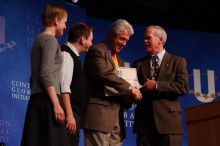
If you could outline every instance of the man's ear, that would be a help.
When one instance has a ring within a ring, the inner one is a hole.
[[[164,44],[164,41],[162,37],[159,38],[159,39],[162,44]]]
[[[54,20],[55,25],[57,25],[59,21],[60,21],[58,17],[55,17]]]
[[[80,39],[82,44],[84,44],[87,39],[85,36],[82,36],[81,39]]]

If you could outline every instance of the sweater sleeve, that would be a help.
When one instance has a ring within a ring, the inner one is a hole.
[[[55,82],[54,80],[58,78],[56,77],[54,77],[54,71],[56,63],[55,64],[56,54],[59,48],[59,45],[56,39],[51,37],[49,38],[44,40],[41,45],[42,51],[41,65],[40,72],[40,78],[41,82],[44,87],[55,86]]]

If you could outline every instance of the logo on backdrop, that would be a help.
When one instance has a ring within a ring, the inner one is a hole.
[[[11,41],[7,43],[5,41],[5,25],[6,27],[5,22],[5,17],[0,16],[0,53],[4,52],[8,49],[9,49],[13,50],[15,46],[17,46],[16,42],[15,41]]]
[[[124,118],[125,126],[128,128],[132,128],[134,123],[134,111],[136,107],[136,104],[132,104],[132,107],[127,110],[124,111]],[[128,62],[124,62],[124,66],[126,67],[130,67],[130,63]],[[122,76],[122,72],[119,71],[118,74],[119,72],[119,76]]]
[[[30,83],[28,82],[20,81],[12,80],[11,85],[12,85],[11,92],[12,90],[11,98],[14,99],[20,100],[24,100],[26,101],[30,99]]]
[[[208,93],[202,93],[201,86],[201,77],[200,70],[198,69],[193,69],[194,86],[194,91],[192,90],[190,90],[190,94],[194,94],[197,99],[201,102],[209,102],[213,101],[216,97],[220,96],[220,92],[215,92],[215,79],[214,70],[207,70],[207,74],[208,86],[207,85],[208,89]]]
[[[35,38],[37,34],[39,34],[42,28],[40,27],[41,25],[41,18],[39,14],[34,13],[30,12],[31,13],[27,13],[26,18],[26,19],[28,23],[26,30],[27,34],[27,46],[32,46],[34,39]]]
[[[10,134],[9,129],[11,126],[11,121],[7,120],[0,119],[0,142],[4,142],[5,143],[9,142],[9,140]]]
[[[125,126],[129,128],[132,128],[134,123],[134,111],[136,107],[136,104],[132,104],[132,107],[125,111],[124,112],[124,118]]]

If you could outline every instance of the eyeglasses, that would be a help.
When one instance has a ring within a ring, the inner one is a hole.
[[[119,41],[127,43],[128,41],[128,39],[124,37],[120,36],[118,36],[116,37],[120,40]]]

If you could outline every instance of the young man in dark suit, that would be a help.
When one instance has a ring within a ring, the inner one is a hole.
[[[146,27],[144,38],[145,50],[150,54],[143,58],[136,61],[133,65],[137,69],[138,79],[143,88],[141,89],[143,97],[141,101],[137,102],[137,106],[135,111],[134,126],[134,132],[137,133],[137,146],[182,146],[182,136],[183,130],[182,125],[180,104],[177,96],[185,95],[188,89],[188,81],[187,64],[185,59],[181,57],[175,56],[169,53],[163,48],[167,38],[167,35],[164,29],[159,26],[153,25]]]

